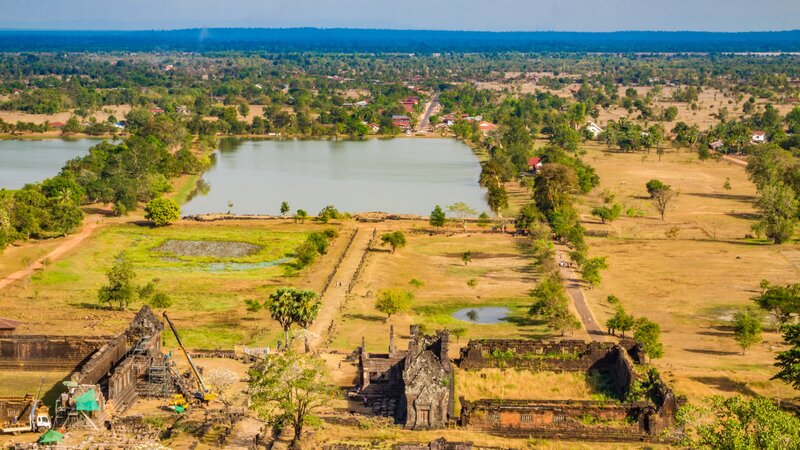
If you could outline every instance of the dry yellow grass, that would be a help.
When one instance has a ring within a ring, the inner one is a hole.
[[[71,110],[53,114],[32,114],[16,111],[0,111],[0,119],[9,123],[15,123],[19,121],[26,122],[32,122],[38,124],[53,122],[60,122],[65,123],[75,113]],[[113,115],[119,120],[123,120],[125,116],[131,109],[130,105],[111,105],[106,106],[92,114],[91,117],[95,117],[99,121],[106,121],[109,115]]]
[[[654,154],[642,163],[642,155],[603,153],[599,148],[590,146],[587,159],[596,169],[602,181],[598,191],[606,189],[615,193],[618,202],[641,209],[646,216],[637,218],[624,217],[611,225],[602,225],[587,213],[600,200],[592,195],[581,199],[587,229],[595,231],[606,230],[612,235],[607,238],[589,238],[590,254],[608,256],[609,267],[599,287],[586,291],[589,303],[601,324],[614,312],[604,299],[611,294],[618,296],[629,312],[637,316],[645,316],[661,324],[666,356],[654,363],[681,394],[687,394],[692,401],[710,394],[756,393],[773,397],[794,397],[797,393],[783,383],[768,380],[776,371],[772,365],[776,352],[781,349],[780,336],[774,332],[764,332],[764,341],[742,355],[734,340],[729,321],[736,308],[751,305],[761,279],[767,279],[774,283],[796,282],[800,275],[800,247],[797,243],[775,246],[743,239],[750,232],[752,207],[755,191],[742,168],[723,162],[698,162],[695,153],[668,153],[660,163]],[[647,199],[644,185],[650,178],[658,178],[682,192],[662,222]],[[664,234],[672,226],[680,229],[677,239],[667,239]],[[728,191],[722,187],[726,178],[730,179],[732,190]]]
[[[549,400],[589,400],[602,393],[590,381],[585,373],[565,372],[561,373],[549,372],[535,372],[512,369],[503,370],[497,369],[483,369],[478,371],[468,371],[456,370],[456,398],[463,396],[466,400],[490,399]]]

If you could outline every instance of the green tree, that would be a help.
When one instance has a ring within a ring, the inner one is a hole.
[[[599,284],[601,280],[600,271],[608,268],[607,257],[596,257],[587,259],[581,264],[582,278],[591,286],[595,286]]]
[[[396,249],[405,247],[407,242],[405,236],[403,232],[398,230],[393,232],[385,233],[381,236],[382,245],[388,245],[392,248],[391,252],[395,254]]]
[[[478,226],[483,228],[487,227],[490,223],[490,219],[487,213],[485,212],[480,212],[482,213],[478,216],[478,220],[477,224]]]
[[[328,373],[323,361],[317,357],[297,355],[294,351],[281,354],[271,354],[249,372],[250,377],[249,386],[251,406],[261,420],[265,421],[268,425],[279,429],[288,426],[293,428],[294,434],[289,448],[297,448],[305,427],[321,425],[321,421],[316,414],[334,399],[337,389],[328,379]]]
[[[456,338],[456,342],[458,343],[460,339],[466,335],[467,329],[464,327],[456,327],[449,330],[450,334],[451,334]]]
[[[791,385],[796,389],[800,389],[800,324],[792,324],[783,328],[783,340],[790,348],[778,354],[774,365],[780,369],[778,373],[771,378],[779,380]]]
[[[100,303],[104,303],[110,306],[115,306],[120,309],[126,309],[131,302],[137,297],[137,290],[134,283],[136,276],[131,262],[126,257],[119,255],[111,268],[107,273],[108,284],[99,289],[98,296]]]
[[[761,280],[761,293],[752,299],[759,308],[773,315],[781,327],[788,323],[793,315],[800,314],[800,283],[796,284],[788,284],[784,286],[772,285],[766,280]]]
[[[745,398],[739,395],[732,397],[714,396],[706,399],[702,404],[683,407],[678,412],[678,424],[685,429],[685,437],[681,444],[691,448],[743,450],[760,450],[797,449],[800,441],[800,419],[793,415],[780,409],[772,400],[763,397]]]
[[[643,346],[645,355],[651,359],[657,359],[662,357],[664,352],[663,344],[660,341],[660,336],[661,330],[658,324],[643,317],[636,320],[634,326],[634,333],[633,338]]]
[[[308,216],[308,215],[306,211],[301,209],[298,209],[294,217],[294,219],[295,223],[299,222],[303,224]]]
[[[170,307],[173,303],[172,299],[167,294],[162,291],[156,291],[150,298],[148,302],[151,307],[156,308],[165,309]]]
[[[318,248],[312,241],[308,240],[296,247],[294,251],[297,262],[298,269],[307,267],[311,265],[316,259],[319,253]]]
[[[327,223],[331,220],[338,219],[342,216],[340,212],[332,205],[328,205],[321,210],[317,216],[317,220],[323,223]]]
[[[285,335],[285,347],[288,348],[289,344],[289,330],[293,324],[304,326],[313,322],[321,307],[320,303],[315,292],[307,290],[299,290],[295,288],[287,287],[283,287],[277,289],[274,293],[269,296],[266,306],[270,313],[272,319],[278,322],[284,331]]]
[[[439,227],[439,228],[444,226],[446,221],[445,213],[439,205],[436,206],[430,215],[429,222],[431,226],[435,227]]]
[[[742,349],[744,355],[748,348],[761,341],[761,334],[762,328],[760,315],[755,311],[748,307],[739,310],[734,314],[733,318],[734,338]]]
[[[661,181],[656,179],[652,179],[646,183],[646,187],[647,191],[651,198],[655,198],[654,197],[657,191],[667,188],[667,189],[671,187],[665,184]]]
[[[391,315],[403,312],[409,309],[414,298],[414,294],[404,289],[396,288],[389,288],[385,289],[382,289],[377,292],[377,299],[375,305],[377,310],[387,315],[387,320],[391,318]]]
[[[760,235],[763,234],[775,244],[783,244],[792,238],[797,223],[798,211],[798,202],[792,189],[780,182],[775,182],[763,186],[759,193],[755,206],[759,213],[759,221],[753,225],[753,230]]]
[[[606,325],[610,334],[615,335],[617,331],[621,331],[624,338],[625,332],[633,328],[635,321],[633,315],[627,314],[625,310],[621,305],[617,305],[614,315],[606,321]]]
[[[677,193],[668,186],[657,190],[651,195],[651,203],[660,215],[662,221],[664,220],[666,212],[675,198]]]
[[[149,201],[145,208],[145,219],[150,220],[157,226],[165,226],[170,224],[179,219],[180,219],[180,209],[176,202],[171,199],[163,197],[160,197]]]
[[[280,206],[280,213],[283,217],[284,216],[290,211],[290,207],[288,202],[287,201],[283,201]]]
[[[465,266],[467,266],[472,260],[472,253],[471,251],[467,251],[463,253],[462,254],[461,259]]]
[[[613,206],[609,206],[605,205],[594,207],[591,212],[592,215],[598,217],[603,224],[615,221],[620,215],[622,211],[622,206],[616,202]]]
[[[550,163],[552,164],[545,164],[538,172],[535,178],[534,190],[533,197],[539,210],[547,214],[551,211],[556,210],[571,202],[571,194],[577,191],[578,183],[578,179],[574,168],[560,164]]]
[[[467,218],[476,214],[476,211],[469,207],[466,203],[462,202],[458,202],[448,207],[448,211],[455,215],[459,219],[462,221],[463,232],[467,230]]]

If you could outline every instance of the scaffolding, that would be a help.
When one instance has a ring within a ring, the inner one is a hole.
[[[141,395],[148,397],[167,398],[171,396],[174,393],[172,376],[170,373],[168,365],[156,365],[154,364],[149,366],[147,373],[147,382],[142,387],[144,388],[144,392],[140,392]]]

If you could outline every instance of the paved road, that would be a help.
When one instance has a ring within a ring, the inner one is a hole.
[[[53,263],[64,253],[74,248],[87,237],[89,237],[99,224],[96,217],[89,217],[84,224],[82,231],[76,234],[71,235],[57,247],[48,254],[26,267],[8,275],[0,280],[0,290],[11,284],[26,277],[34,271],[43,268],[43,261],[47,259]]]
[[[595,341],[603,341],[608,338],[606,333],[597,321],[587,303],[580,285],[580,278],[574,269],[570,268],[560,267],[560,274],[564,280],[566,289],[572,299],[579,316],[590,338]],[[557,249],[559,260],[569,261],[569,255],[567,250],[564,246],[556,245]]]
[[[430,117],[434,114],[433,113],[439,105],[439,93],[436,93],[432,99],[427,106],[427,107],[420,119],[418,127],[418,130],[427,131],[429,124]]]

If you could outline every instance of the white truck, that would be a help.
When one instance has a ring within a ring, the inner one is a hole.
[[[39,413],[32,414],[27,423],[23,423],[11,424],[0,429],[0,433],[18,435],[21,433],[26,432],[35,432],[42,433],[52,427],[49,415],[45,412],[37,412]]]
[[[52,427],[51,421],[47,407],[39,405],[39,395],[41,392],[44,379],[42,379],[37,395],[32,398],[29,394],[22,398],[6,398],[0,399],[0,409],[3,413],[0,417],[0,433],[18,435],[24,432],[36,432],[43,433]],[[17,418],[29,410],[26,421],[19,422]],[[6,417],[5,423],[3,417]],[[10,416],[10,420],[6,419]]]

